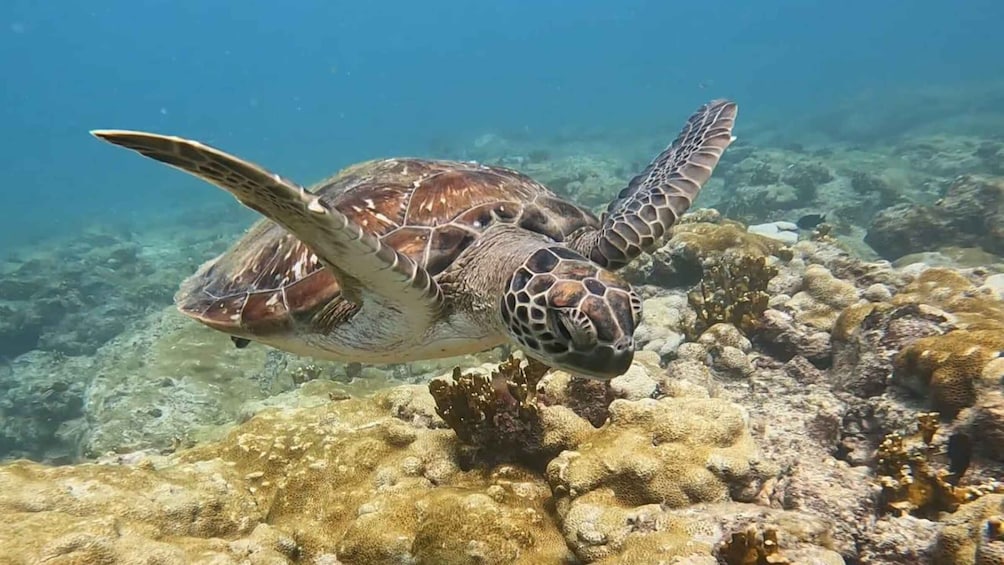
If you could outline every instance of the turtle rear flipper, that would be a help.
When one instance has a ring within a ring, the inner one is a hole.
[[[715,100],[703,106],[690,117],[678,137],[640,174],[631,181],[608,206],[600,230],[583,232],[570,244],[599,265],[612,270],[618,269],[626,265],[643,252],[650,252],[659,245],[669,229],[690,206],[701,188],[710,177],[725,150],[734,139],[732,131],[737,113],[737,104],[726,100]]]
[[[403,319],[402,333],[423,331],[438,313],[443,300],[441,288],[421,266],[363,229],[339,211],[303,187],[257,165],[198,142],[178,137],[123,130],[95,130],[90,133],[99,138],[187,172],[230,192],[238,201],[280,225],[309,247],[336,276],[345,296],[359,302],[372,300],[389,309],[394,318]]]

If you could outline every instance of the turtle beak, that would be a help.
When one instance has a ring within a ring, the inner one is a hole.
[[[598,346],[590,351],[572,351],[565,355],[562,361],[568,371],[574,374],[598,380],[608,381],[623,374],[630,368],[633,361],[634,351],[634,343],[632,338],[624,338],[613,344]]]

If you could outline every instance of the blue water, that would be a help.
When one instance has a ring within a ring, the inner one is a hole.
[[[305,0],[289,3],[260,0],[105,0],[98,2],[5,0],[0,7],[0,65],[5,79],[0,94],[0,242],[7,246],[92,223],[139,217],[159,218],[171,211],[223,200],[225,195],[169,169],[99,143],[86,134],[92,128],[146,129],[198,138],[259,161],[302,182],[310,182],[346,164],[366,158],[399,154],[430,155],[435,139],[468,140],[487,131],[547,137],[557,131],[579,128],[650,131],[665,127],[667,139],[686,115],[704,100],[722,95],[741,101],[744,129],[768,122],[797,129],[808,117],[850,98],[899,107],[913,103],[900,93],[934,87],[958,90],[960,107],[967,105],[966,89],[980,90],[1004,75],[1004,1],[970,0],[954,3],[931,0],[787,0],[698,2],[565,0],[449,0],[361,2]]]

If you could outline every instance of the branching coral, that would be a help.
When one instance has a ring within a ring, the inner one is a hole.
[[[534,395],[537,383],[550,368],[531,359],[524,367],[519,359],[511,357],[489,375],[462,372],[458,367],[454,369],[452,380],[436,379],[429,383],[429,390],[436,403],[436,412],[454,430],[468,452],[467,464],[490,455],[493,460],[510,458],[531,464],[535,463],[542,450],[541,442],[543,431]]]
[[[689,302],[697,313],[697,322],[694,333],[699,334],[709,327],[717,323],[730,323],[748,334],[755,329],[759,317],[767,309],[769,297],[767,290],[768,283],[778,272],[777,268],[767,263],[767,257],[744,255],[730,261],[720,260],[705,267],[704,275],[697,289],[688,295]]]
[[[934,517],[941,512],[954,512],[960,505],[992,492],[1004,492],[1004,486],[996,483],[982,485],[956,486],[958,476],[949,469],[935,463],[938,448],[933,441],[939,426],[938,413],[925,413],[918,416],[918,436],[904,438],[899,434],[888,434],[878,449],[876,472],[881,489],[880,502],[881,511],[899,514],[911,514],[923,517]]]
[[[733,533],[730,538],[723,543],[718,551],[719,559],[727,565],[791,565],[792,561],[782,555],[779,547],[776,530],[769,528],[761,531],[753,525],[745,530]]]

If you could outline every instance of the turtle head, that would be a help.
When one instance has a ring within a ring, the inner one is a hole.
[[[613,378],[625,372],[633,361],[634,345],[633,335],[641,316],[641,302],[628,283],[613,273],[597,266],[579,254],[565,247],[553,246],[535,250],[515,271],[508,280],[501,301],[501,316],[511,339],[529,355],[550,366],[581,375],[604,380]]]

